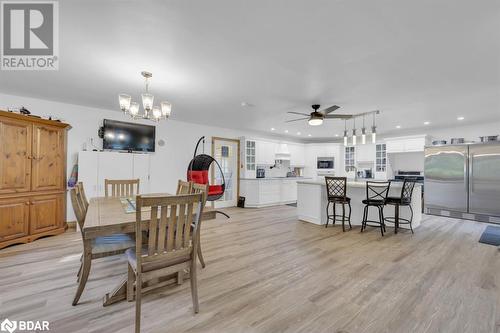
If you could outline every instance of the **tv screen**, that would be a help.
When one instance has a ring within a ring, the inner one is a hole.
[[[103,149],[125,151],[148,152],[155,152],[155,126],[138,124],[105,119],[104,122],[103,145]]]

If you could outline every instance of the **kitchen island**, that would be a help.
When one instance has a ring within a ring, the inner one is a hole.
[[[298,218],[303,221],[321,225],[325,224],[327,219],[326,214],[327,200],[326,185],[324,179],[321,180],[303,180],[297,181],[297,208]],[[366,198],[366,181],[347,181],[347,196],[351,198],[351,205],[352,209],[351,222],[352,225],[361,225],[365,205],[361,202]],[[417,228],[420,224],[422,217],[421,209],[422,205],[422,191],[421,184],[416,183],[412,197],[413,220],[412,225],[413,229]],[[389,196],[399,197],[401,192],[402,182],[392,182],[390,187]],[[378,220],[378,210],[374,207],[369,207],[368,220]],[[401,206],[400,209],[400,218],[410,219],[410,211],[408,207]],[[384,210],[385,216],[394,216],[394,205],[387,205]],[[337,214],[341,214],[341,205],[337,205]],[[400,224],[400,228],[409,229],[409,225]],[[336,225],[341,225],[341,220],[337,219]],[[348,208],[346,204],[346,217],[348,214]],[[393,226],[390,222],[387,226]],[[331,209],[330,214],[333,214]]]

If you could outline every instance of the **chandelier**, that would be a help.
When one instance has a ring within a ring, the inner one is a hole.
[[[120,109],[126,114],[130,115],[134,119],[147,119],[158,122],[163,119],[167,119],[171,116],[172,106],[168,101],[163,101],[160,103],[160,107],[154,105],[154,96],[149,91],[149,81],[152,77],[152,73],[146,71],[142,71],[141,74],[145,79],[145,87],[146,85],[145,93],[141,94],[143,113],[139,113],[139,103],[132,101],[132,97],[127,94],[119,94],[119,101]]]

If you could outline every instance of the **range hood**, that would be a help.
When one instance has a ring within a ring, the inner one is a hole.
[[[279,144],[275,154],[275,159],[278,160],[290,160],[290,153],[288,149],[288,145],[285,143],[281,143]]]

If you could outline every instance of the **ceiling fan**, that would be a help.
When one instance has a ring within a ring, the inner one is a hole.
[[[340,108],[339,106],[335,105],[329,107],[320,111],[318,111],[320,104],[315,104],[311,106],[314,111],[309,114],[305,113],[293,112],[289,112],[287,113],[301,115],[307,117],[286,121],[287,122],[292,122],[304,120],[308,120],[309,125],[314,126],[322,125],[324,119],[352,119],[353,115],[342,114],[332,115],[330,113]]]

